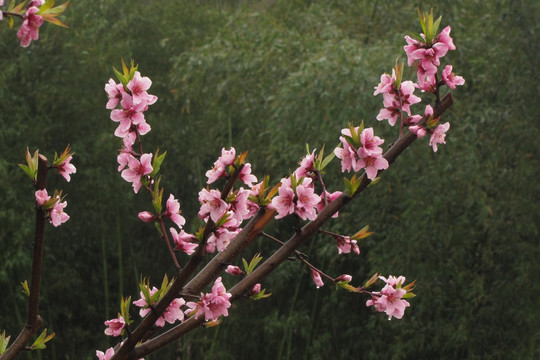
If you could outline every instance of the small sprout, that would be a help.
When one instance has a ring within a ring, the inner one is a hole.
[[[47,328],[45,328],[38,338],[35,341],[30,347],[30,350],[41,350],[46,348],[45,344],[49,341],[54,338],[55,334],[56,333],[52,333],[47,336]]]
[[[6,338],[5,329],[0,336],[0,355],[1,355],[6,351],[8,344],[10,340],[10,336],[7,336]]]
[[[260,255],[260,253],[256,253],[250,262],[249,265],[245,259],[242,259],[244,267],[244,269],[247,275],[249,275],[255,268],[258,264],[263,258]]]
[[[22,290],[22,292],[28,296],[30,296],[30,292],[29,287],[26,279],[24,282],[21,282]]]
[[[376,273],[364,284],[365,288],[368,288],[377,282],[379,275],[380,274]]]

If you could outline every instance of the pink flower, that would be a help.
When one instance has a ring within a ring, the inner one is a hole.
[[[438,125],[433,131],[430,138],[429,145],[430,146],[432,146],[434,152],[437,152],[438,148],[437,149],[437,144],[441,143],[442,144],[446,144],[445,139],[446,133],[450,127],[450,123],[446,121],[446,123]]]
[[[66,181],[70,182],[70,174],[75,173],[76,173],[76,169],[74,165],[69,162],[72,160],[72,156],[69,156],[65,161],[58,165],[57,164],[57,168],[61,176],[62,175],[66,180]]]
[[[117,84],[113,79],[109,79],[109,81],[105,86],[105,90],[108,95],[109,99],[109,100],[106,105],[106,109],[115,109],[116,107],[122,99],[122,97],[125,92],[125,90],[122,84]]]
[[[66,201],[63,202],[57,201],[54,205],[49,214],[50,218],[50,222],[56,227],[60,226],[60,225],[68,220],[69,220],[70,216],[64,212],[64,208],[68,205]]]
[[[198,199],[201,204],[201,207],[198,213],[199,218],[203,219],[210,215],[210,217],[215,223],[219,220],[228,209],[228,205],[225,201],[221,199],[221,193],[217,190],[213,189],[209,191],[206,189],[202,189],[199,193],[199,197]]]
[[[237,234],[240,232],[240,229],[229,229],[224,226],[216,230],[209,238],[208,242],[214,244],[219,252],[224,251]],[[207,251],[210,252],[212,251]]]
[[[391,276],[387,279],[382,276],[378,277],[387,283],[380,293],[372,292],[372,298],[366,302],[366,306],[374,306],[377,311],[387,313],[389,321],[393,317],[400,319],[402,318],[406,307],[410,306],[410,304],[401,298],[406,294],[406,290],[402,289],[401,286],[405,281],[405,277],[401,276],[397,277]]]
[[[141,177],[152,173],[153,169],[151,164],[152,162],[152,154],[141,154],[140,161],[133,157],[129,158],[128,163],[128,168],[122,171],[121,175],[123,179],[129,182],[133,183],[133,188],[135,193],[137,193],[141,186]]]
[[[188,255],[192,255],[199,244],[191,242],[196,239],[194,235],[189,234],[182,230],[178,234],[177,230],[171,227],[170,230],[175,246],[175,250],[182,251]]]
[[[296,205],[296,209],[295,213],[304,220],[308,219],[313,221],[316,217],[316,207],[321,200],[320,196],[314,193],[314,189],[311,184],[311,186],[298,185],[296,188],[297,200]],[[308,180],[309,178],[304,179]]]
[[[124,318],[120,316],[116,319],[109,320],[104,323],[107,327],[104,331],[106,335],[115,337],[120,336],[126,324]]]
[[[151,310],[149,306],[150,305],[155,305],[153,304],[148,304],[146,300],[142,291],[140,291],[140,296],[141,298],[139,300],[133,301],[133,304],[141,308],[139,312],[140,317],[145,317]],[[154,287],[149,291],[150,297],[151,297],[159,290],[155,287]]]
[[[224,166],[228,166],[233,164],[236,156],[236,152],[234,147],[232,147],[228,150],[225,150],[225,148],[222,148],[222,155],[218,158],[217,162],[218,161]]]
[[[279,188],[278,193],[279,195],[274,197],[271,203],[273,207],[278,213],[276,219],[282,218],[290,214],[294,213],[295,209],[295,205],[294,201],[295,197],[295,194],[292,188],[291,189],[290,181],[286,182],[287,179],[282,179],[282,184]]]
[[[451,37],[450,36],[451,26],[446,26],[437,37],[437,41],[446,45],[449,51],[450,50],[455,50],[456,48]]]
[[[450,87],[450,88],[455,89],[457,85],[462,85],[466,82],[465,81],[463,77],[459,76],[452,72],[452,66],[448,64],[442,72],[442,76],[444,83]]]
[[[344,253],[346,254],[351,252],[352,249],[356,254],[360,254],[360,250],[357,244],[357,240],[351,240],[349,236],[336,236],[335,238],[337,242],[338,252],[340,254]]]
[[[134,103],[132,96],[124,92],[122,95],[122,99],[120,103],[123,109],[116,109],[112,111],[110,117],[112,121],[119,122],[119,126],[115,131],[115,135],[119,137],[125,137],[129,132],[132,126],[141,124],[146,122],[143,113],[145,110],[146,102],[142,102],[137,104]]]
[[[180,229],[185,223],[185,219],[184,217],[180,215],[180,205],[178,200],[174,198],[174,197],[171,193],[166,203],[166,209],[167,209],[164,215],[165,217],[169,217]]]
[[[165,322],[172,324],[178,320],[182,321],[184,317],[183,312],[179,309],[185,304],[185,300],[181,298],[175,298],[169,305],[163,314],[156,320],[155,325],[158,327],[163,327],[165,324]],[[139,312],[141,317],[145,317],[151,310],[151,309],[147,303],[143,293],[141,290],[140,294],[141,298],[137,301],[133,301],[133,304],[141,308]],[[158,290],[155,286],[149,292],[151,298]],[[152,304],[150,305],[155,305],[155,302]]]
[[[308,174],[314,171],[314,166],[315,150],[310,154],[306,155],[302,160],[300,164],[300,167],[298,168],[294,171],[294,175],[299,179],[302,177],[308,176]]]
[[[106,353],[102,353],[104,352],[98,350],[96,351],[96,355],[98,358],[98,360],[109,360],[113,357],[114,353],[115,355],[114,348],[110,347],[112,348],[107,349]],[[145,360],[142,358],[138,359],[141,360]],[[123,342],[119,344],[122,345],[123,343]]]
[[[216,320],[221,316],[228,316],[228,309],[231,305],[230,300],[231,294],[227,293],[226,290],[221,281],[221,276],[215,280],[211,293],[203,294],[201,292],[201,300],[198,302],[189,302],[186,304],[189,308],[186,312],[190,314],[193,313],[197,319],[200,315],[204,314],[206,320]]]
[[[338,147],[334,149],[334,153],[337,158],[341,159],[342,171],[343,172],[347,171],[350,172],[352,167],[355,172],[356,164],[357,156],[356,152],[352,146],[342,137],[339,137],[343,144],[343,148]]]
[[[232,216],[240,223],[244,220],[249,218],[253,215],[250,215],[250,210],[248,207],[248,198],[250,194],[250,191],[248,191],[243,188],[239,188],[238,191],[228,196],[227,200],[229,203],[229,208],[232,212]]]
[[[169,323],[169,324],[173,324],[177,321],[184,321],[184,313],[180,308],[185,305],[185,300],[182,298],[175,298],[167,308],[164,312],[160,318],[165,319],[163,320]],[[156,326],[160,326],[156,322]]]
[[[360,135],[360,138],[362,145],[361,149],[360,147],[357,152],[359,157],[363,157],[382,154],[382,149],[379,145],[383,144],[384,140],[379,137],[374,135],[373,128],[365,128]]]
[[[146,103],[150,102],[155,101],[153,97],[146,92],[151,87],[152,81],[147,77],[141,77],[140,71],[135,71],[134,76],[127,85],[127,87],[131,92],[133,99],[133,104],[138,104],[142,102]]]
[[[321,196],[321,200],[320,201],[317,205],[317,212],[321,212],[325,205],[325,200],[324,202],[325,197],[328,204],[329,204],[339,197],[342,193],[341,191],[336,191],[332,193],[330,193],[325,190],[325,193]],[[332,217],[337,218],[339,214],[337,211]]]
[[[244,272],[237,266],[232,265],[228,265],[227,269],[225,271],[229,274],[236,276],[244,274]]]
[[[388,93],[394,88],[394,82],[396,79],[395,71],[393,68],[392,72],[392,76],[391,76],[387,74],[382,74],[380,79],[380,83],[375,88],[373,95]]]
[[[32,40],[38,40],[39,36],[39,28],[43,23],[43,17],[35,14],[40,10],[35,6],[29,6],[26,11],[21,27],[17,32],[17,36],[20,41],[20,47],[28,47]]]
[[[315,270],[311,269],[311,276],[317,288],[324,286],[324,283],[321,277],[319,272]]]
[[[46,201],[50,200],[51,196],[49,196],[46,189],[42,189],[44,190],[37,190],[35,193],[36,202],[38,206],[43,206]]]
[[[98,360],[108,360],[112,358],[114,354],[114,350],[112,347],[108,349],[107,348],[106,353],[102,353],[104,352],[98,350],[96,351],[96,355],[98,358]]]
[[[212,168],[205,173],[205,175],[208,179],[207,184],[210,184],[218,180],[218,179],[227,177],[228,174],[225,167],[222,163],[216,162]]]
[[[251,165],[250,163],[246,163],[243,167],[238,176],[238,179],[244,183],[246,185],[250,187],[253,186],[253,183],[258,181],[255,175],[251,174]]]
[[[364,158],[360,158],[358,162],[360,168],[365,168],[368,179],[373,180],[375,179],[378,173],[378,170],[382,170],[387,169],[389,165],[387,160],[381,155],[377,156],[369,156]]]

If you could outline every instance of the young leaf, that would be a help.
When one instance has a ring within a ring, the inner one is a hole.
[[[30,347],[30,350],[38,350],[45,349],[46,345],[45,344],[53,338],[54,338],[55,334],[56,333],[52,333],[47,336],[47,328],[45,328],[38,338],[35,341]]]
[[[266,289],[264,289],[259,292],[259,293],[251,295],[250,298],[254,300],[258,300],[270,297],[273,294],[271,293],[265,293]]]
[[[10,340],[10,336],[7,336],[6,338],[5,329],[0,336],[0,355],[2,355],[5,351]]]
[[[26,279],[24,282],[21,282],[22,287],[23,289],[22,288],[23,293],[24,293],[28,296],[30,296],[30,292],[27,281]]]
[[[256,253],[248,265],[246,260],[244,259],[242,259],[244,266],[244,270],[245,268],[246,275],[249,275],[255,268],[258,264],[263,258],[260,255],[260,253]]]
[[[156,152],[155,157],[154,155],[152,166],[153,170],[151,174],[150,175],[151,177],[155,177],[155,175],[159,172],[161,165],[164,160],[167,153],[166,150],[163,154],[159,155],[159,149],[157,149]]]

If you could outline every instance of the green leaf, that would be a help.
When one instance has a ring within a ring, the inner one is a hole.
[[[155,177],[155,175],[159,172],[161,165],[163,162],[167,153],[166,150],[163,154],[159,155],[159,149],[157,149],[156,152],[155,156],[154,156],[152,165],[153,169],[152,173],[150,175],[151,177]]]
[[[47,0],[43,5],[39,7],[39,12],[38,10],[37,14],[40,15],[44,13],[47,13],[47,9],[48,10],[54,5],[55,1],[53,0]]]
[[[250,298],[254,300],[258,300],[270,297],[273,294],[271,293],[265,293],[266,289],[264,289],[259,292],[259,293],[251,295]]]
[[[30,350],[38,350],[45,349],[46,345],[45,344],[53,338],[54,338],[55,334],[56,333],[52,333],[47,336],[47,328],[45,328],[38,338],[35,341],[30,348]]]
[[[161,178],[160,176],[155,182],[153,190],[153,198],[152,203],[156,212],[158,216],[161,214],[162,208],[162,203],[163,191],[164,189],[159,187]]]
[[[7,336],[6,338],[5,329],[0,336],[0,355],[2,355],[5,351],[7,348],[8,344],[10,340],[10,336]]]
[[[405,299],[408,298],[412,298],[417,296],[415,294],[411,292],[408,292],[401,297]]]
[[[120,73],[117,69],[113,67],[113,70],[118,80],[122,83],[124,87],[126,87],[128,82],[127,80],[122,73]]]
[[[246,275],[248,275],[255,269],[258,264],[258,263],[264,258],[260,256],[260,253],[256,253],[248,265],[246,259],[242,259],[244,266],[244,270],[245,268]]]
[[[24,293],[28,296],[30,296],[30,291],[29,289],[27,280],[23,281],[25,282],[21,282],[21,285],[23,289],[22,288],[23,293]]]
[[[325,157],[320,166],[320,167],[319,171],[323,170],[334,158],[335,157],[335,153],[333,151]]]
[[[131,302],[131,296],[124,298],[122,295],[121,302],[121,315],[126,323],[127,324],[131,323],[129,311],[130,306]]]

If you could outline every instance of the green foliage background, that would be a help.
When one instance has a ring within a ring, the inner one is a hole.
[[[135,196],[116,171],[116,151],[120,144],[105,106],[104,85],[122,58],[136,60],[142,73],[153,80],[152,92],[160,98],[146,116],[153,130],[145,139],[145,149],[168,150],[163,172],[166,189],[180,198],[188,224],[196,224],[197,194],[204,183],[204,173],[225,145],[248,151],[256,175],[270,174],[274,182],[292,170],[305,152],[306,141],[313,148],[336,146],[340,130],[349,122],[365,121],[392,142],[398,131],[374,120],[383,100],[371,94],[382,72],[390,72],[397,55],[403,59],[404,34],[419,31],[416,7],[443,15],[442,26],[450,25],[457,49],[445,58],[467,82],[455,91],[456,103],[442,119],[453,123],[445,145],[434,155],[424,139],[409,149],[384,175],[381,182],[361,196],[328,229],[350,234],[367,224],[377,233],[361,243],[362,255],[339,255],[328,237],[316,236],[305,249],[313,262],[333,275],[350,273],[358,283],[375,272],[404,275],[418,281],[415,298],[402,321],[390,321],[364,307],[366,298],[325,287],[315,290],[305,269],[295,262],[286,263],[262,284],[275,295],[264,301],[239,303],[220,327],[196,331],[148,359],[317,359],[340,358],[391,359],[532,359],[540,357],[540,278],[538,227],[540,223],[539,146],[538,66],[540,5],[534,1],[373,1],[357,0],[325,1],[276,0],[258,1],[101,1],[73,1],[63,18],[70,30],[44,25],[39,40],[26,49],[19,48],[14,32],[2,23],[0,49],[0,199],[0,328],[15,335],[24,324],[26,302],[18,284],[28,278],[33,228],[33,189],[16,164],[23,162],[26,145],[51,157],[71,143],[77,172],[69,184],[51,177],[48,184],[68,192],[70,221],[59,228],[47,228],[41,313],[48,328],[58,334],[47,350],[27,358],[56,359],[95,358],[94,353],[113,344],[103,334],[103,321],[116,315],[121,294],[137,296],[136,284],[141,273],[159,282],[164,271],[173,272],[154,230],[136,219],[137,212],[149,208],[145,198]],[[342,189],[338,164],[327,175],[331,189]],[[283,240],[293,231],[287,221],[271,230]],[[261,242],[244,257],[262,250],[267,257],[272,246]]]

